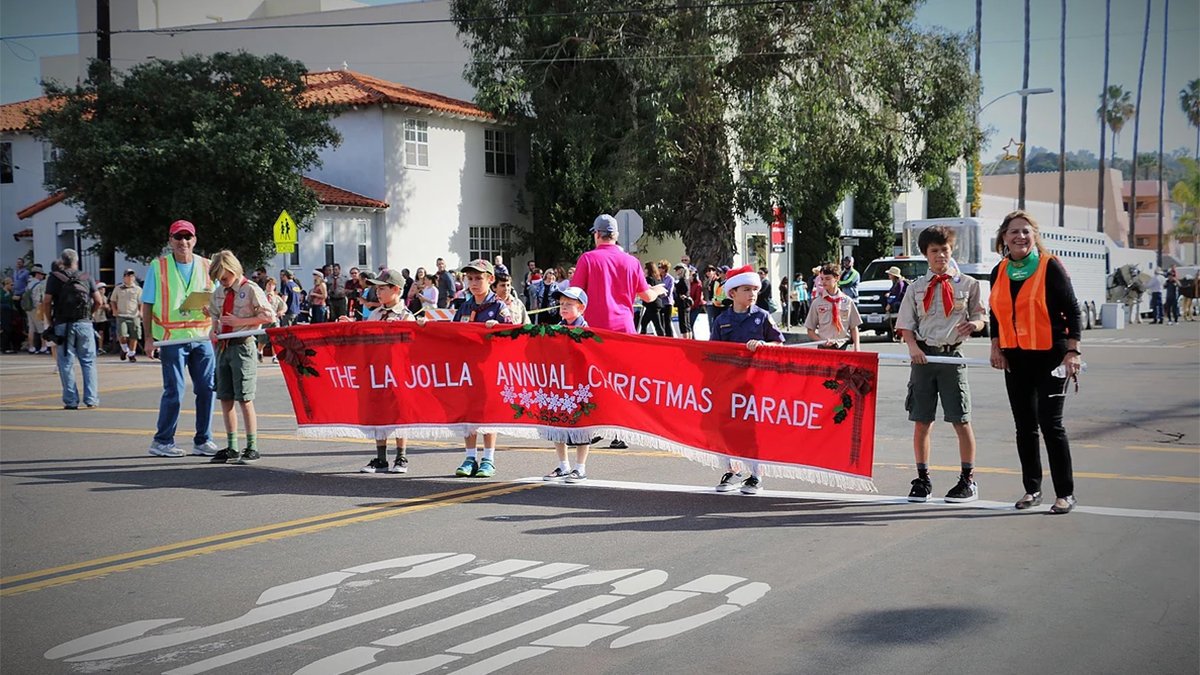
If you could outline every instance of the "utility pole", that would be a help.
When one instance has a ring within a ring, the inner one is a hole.
[[[111,45],[110,0],[96,0],[97,42],[97,60],[104,65],[103,78],[107,81],[111,79]],[[110,287],[115,286],[117,279],[115,272],[115,248],[109,243],[101,240],[99,254],[100,272],[100,280],[106,282]],[[98,105],[96,110],[102,110],[102,106]]]

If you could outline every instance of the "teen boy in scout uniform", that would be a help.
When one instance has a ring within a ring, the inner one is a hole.
[[[928,470],[931,430],[940,396],[945,420],[953,425],[958,438],[961,467],[958,483],[946,494],[947,502],[969,502],[978,499],[978,489],[973,477],[976,443],[970,420],[971,401],[965,365],[928,363],[926,356],[961,357],[960,346],[965,339],[985,327],[986,313],[981,302],[978,280],[960,272],[952,260],[955,232],[943,226],[933,226],[920,233],[918,243],[929,262],[929,272],[911,283],[901,303],[896,328],[901,332],[912,362],[906,407],[914,424],[913,446],[918,476],[913,481],[909,501],[926,502],[933,489]]]

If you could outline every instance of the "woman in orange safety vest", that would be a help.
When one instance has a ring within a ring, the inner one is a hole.
[[[1005,371],[1006,388],[1016,428],[1016,441],[1025,493],[1015,504],[1018,510],[1032,509],[1042,502],[1039,430],[1044,438],[1056,497],[1051,513],[1069,513],[1076,504],[1069,444],[1063,420],[1066,385],[1078,374],[1081,364],[1079,345],[1081,327],[1079,307],[1068,274],[1060,261],[1043,247],[1036,219],[1019,209],[1005,217],[997,233],[996,249],[1004,258],[991,273],[990,317],[991,327],[991,366]]]

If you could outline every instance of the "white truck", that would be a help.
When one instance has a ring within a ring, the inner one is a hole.
[[[891,285],[885,270],[893,265],[899,266],[908,280],[924,274],[928,268],[917,244],[919,233],[932,225],[943,225],[956,231],[954,258],[960,270],[982,281],[981,293],[986,308],[990,291],[989,274],[1002,258],[995,250],[995,238],[1001,221],[997,219],[963,218],[945,218],[905,221],[903,231],[903,249],[908,255],[873,260],[864,271],[859,288],[859,310],[864,322],[862,328],[882,333],[889,333],[882,300]],[[1089,229],[1079,229],[1040,225],[1039,229],[1044,245],[1058,258],[1068,272],[1082,311],[1097,311],[1107,299],[1107,290],[1110,274],[1123,264],[1137,264],[1144,273],[1154,269],[1154,252],[1122,247],[1106,235]],[[911,275],[904,265],[905,261],[915,273]]]

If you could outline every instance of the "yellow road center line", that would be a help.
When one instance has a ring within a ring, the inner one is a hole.
[[[24,396],[12,398],[0,399],[0,406],[8,405],[25,402],[42,400],[49,398],[61,398],[62,394],[61,391],[55,391],[42,394]],[[162,382],[152,385],[132,385],[108,388],[99,390],[98,394],[102,396],[108,394],[129,391],[148,389],[162,389]]]
[[[0,578],[0,584],[6,584],[26,579],[104,564],[125,559],[146,556],[183,547],[189,547],[229,538],[239,537],[271,530],[297,526],[329,519],[346,517],[404,505],[415,502],[423,502],[491,489],[495,483],[485,483],[420,497],[407,498],[366,507],[359,507],[352,509],[313,516],[183,541],[161,546],[124,553],[8,577]]]
[[[61,571],[102,564],[109,560],[127,561],[116,564],[47,579],[0,590],[0,597],[25,593],[186,558],[241,548],[261,543],[317,532],[331,528],[360,523],[513,493],[542,486],[539,484],[487,484],[486,489],[475,488],[451,491],[422,498],[407,499],[340,513],[352,513],[365,510],[370,511],[361,515],[282,530],[230,541],[229,537],[244,533],[288,527],[288,522],[193,540],[142,551],[118,555],[2,579],[0,583],[16,580],[41,577]],[[224,540],[210,545],[184,550],[173,550],[216,539]],[[127,559],[159,550],[171,551],[161,555],[133,560]],[[289,522],[302,523],[334,517],[338,514],[326,515]]]
[[[1157,452],[1180,453],[1200,454],[1200,447],[1176,446],[1165,445],[1159,446],[1150,446],[1128,445],[1124,447],[1128,450]]]

